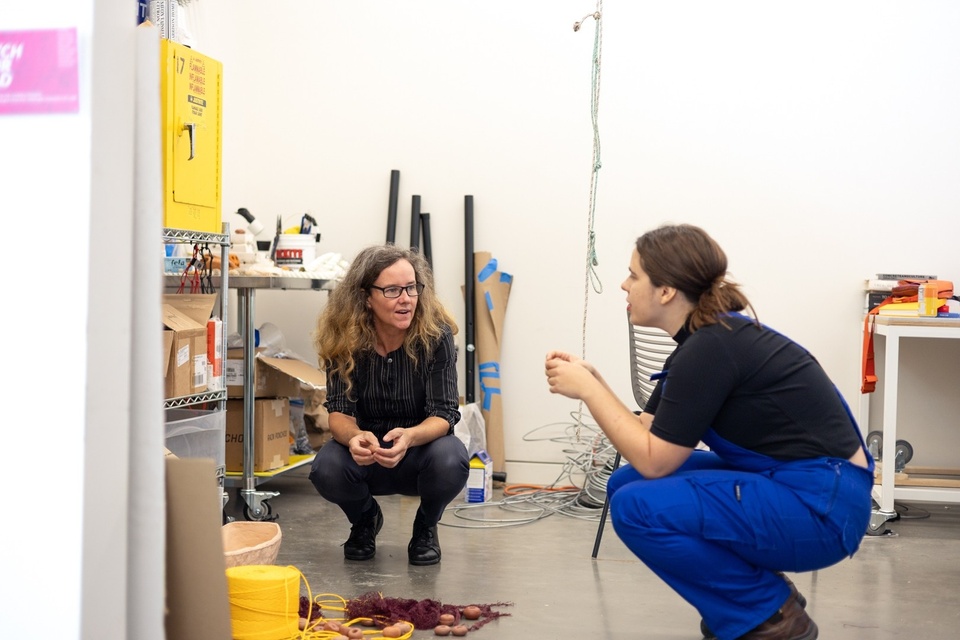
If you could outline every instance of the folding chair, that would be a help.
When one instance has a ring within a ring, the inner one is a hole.
[[[675,348],[676,344],[670,335],[658,328],[641,327],[630,324],[628,316],[631,380],[635,400],[642,411],[656,384],[650,379],[653,374],[661,372],[665,361]],[[609,509],[609,494],[607,494],[603,505],[598,529],[593,549],[592,557],[596,559]],[[617,451],[613,464],[613,472],[619,468],[622,456]]]

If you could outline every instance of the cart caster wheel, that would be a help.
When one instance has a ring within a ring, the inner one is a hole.
[[[882,459],[883,439],[882,431],[873,431],[867,434],[866,442],[867,448],[876,460]]]
[[[260,510],[256,511],[249,506],[245,504],[243,508],[244,518],[249,521],[274,521],[279,517],[273,514],[270,504],[266,501],[262,501]]]
[[[899,472],[902,471],[906,465],[912,459],[914,451],[909,442],[905,440],[896,440],[895,470]]]
[[[886,528],[887,516],[875,510],[871,514],[866,533],[869,536],[878,536],[889,535],[893,532]]]

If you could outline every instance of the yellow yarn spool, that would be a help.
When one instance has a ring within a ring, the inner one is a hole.
[[[226,569],[233,640],[283,640],[295,637],[299,634],[300,571],[296,567],[269,565],[244,565]]]

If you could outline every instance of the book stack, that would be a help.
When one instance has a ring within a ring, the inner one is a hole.
[[[888,317],[919,317],[919,303],[915,301],[911,302],[889,303],[879,308],[878,315]]]
[[[935,275],[914,274],[877,273],[875,277],[865,280],[865,312],[868,312],[879,305],[890,296],[893,288],[897,286],[901,280],[935,280],[939,278]],[[891,316],[919,316],[919,302],[912,302],[888,303],[878,311],[878,315]]]

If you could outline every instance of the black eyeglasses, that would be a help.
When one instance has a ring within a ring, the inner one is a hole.
[[[385,298],[390,299],[399,298],[402,292],[406,292],[409,297],[416,297],[420,295],[424,289],[425,285],[421,283],[418,283],[405,286],[396,286],[380,287],[375,285],[371,285],[370,288],[379,290]]]

